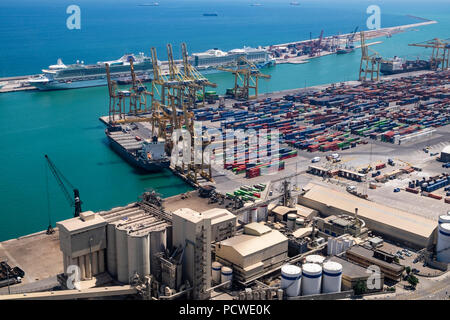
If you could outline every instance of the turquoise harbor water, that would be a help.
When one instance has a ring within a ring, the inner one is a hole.
[[[34,1],[19,0],[15,1],[3,0],[0,4],[0,77],[37,73],[60,58],[67,64],[79,59],[88,63],[120,57],[123,53],[145,51],[148,55],[150,46],[156,46],[160,58],[165,59],[165,43],[172,42],[178,58],[182,40],[186,42],[191,53],[216,47],[226,50],[246,45],[254,46],[308,39],[310,34],[317,38],[323,28],[325,35],[351,32],[357,25],[365,30],[366,9],[369,4],[378,4],[382,11],[382,27],[418,22],[405,15],[409,14],[437,20],[438,24],[423,27],[388,38],[379,39],[383,44],[372,47],[385,57],[396,55],[410,58],[427,55],[424,49],[408,47],[408,43],[427,40],[435,37],[449,38],[450,13],[445,1],[436,0],[423,4],[413,1],[325,1],[302,1],[300,6],[290,6],[288,1],[260,1],[263,7],[249,7],[250,1],[210,1],[160,0],[160,7],[138,7],[140,1],[121,0],[101,1],[87,0],[75,1],[81,8],[81,30],[70,31],[66,27],[66,8],[74,1],[56,0]],[[146,188],[153,188],[168,197],[191,189],[168,171],[157,174],[139,174],[107,146],[103,126],[97,118],[107,112],[108,104],[106,87],[48,92],[29,92],[0,94],[0,137],[1,141],[0,166],[0,241],[45,229],[48,223],[45,164],[43,154],[48,153],[63,174],[80,190],[84,210],[102,210],[134,201]],[[360,56],[359,51],[346,55],[335,55],[311,60],[305,65],[280,65],[263,71],[272,75],[271,81],[261,81],[261,91],[265,92],[356,79]],[[49,175],[52,222],[71,217],[72,212],[52,176]],[[217,91],[222,94],[231,84],[231,76],[227,74],[215,74],[208,77],[219,85]],[[217,12],[219,17],[202,17],[204,12]]]

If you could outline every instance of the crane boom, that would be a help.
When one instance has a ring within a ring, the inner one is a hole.
[[[79,196],[79,190],[73,187],[69,180],[63,175],[50,159],[47,154],[45,156],[46,160],[49,167],[57,182],[63,193],[70,205],[75,207],[74,217],[78,217],[81,212],[81,205],[82,203]],[[73,191],[74,195],[73,200],[66,186],[66,183]]]

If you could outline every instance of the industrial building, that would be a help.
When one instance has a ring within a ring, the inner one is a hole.
[[[441,152],[440,159],[443,162],[450,162],[450,145],[445,147],[444,147]]]
[[[338,262],[342,267],[342,291],[348,290],[352,290],[359,282],[367,283],[368,279],[371,275],[371,273],[368,273],[366,268],[338,256],[334,256],[328,261]],[[384,274],[380,272],[379,277],[380,284],[379,288],[367,288],[367,292],[379,291],[383,288],[384,282]]]
[[[381,235],[385,238],[396,240],[412,247],[419,248],[431,248],[434,242],[435,232],[437,225],[434,221],[393,208],[359,198],[352,195],[314,184],[308,184],[304,189],[305,193],[297,198],[299,203],[317,210],[324,216],[329,216],[333,215],[338,216],[344,214],[350,216],[354,216],[356,207],[358,210],[358,217],[364,221],[367,228]]]
[[[244,233],[222,241],[218,243],[215,250],[216,260],[224,265],[229,266],[233,269],[235,279],[243,283],[248,282],[282,265],[287,256],[288,248],[288,238],[278,231],[270,228],[260,223],[250,223],[245,226]]]
[[[325,233],[334,237],[340,236],[345,234],[349,234],[353,236],[363,238],[367,237],[368,229],[360,222],[359,218],[355,218],[347,215],[343,215],[337,216],[333,215],[325,218],[317,218],[316,225],[320,231]]]
[[[387,278],[394,281],[400,281],[405,267],[399,264],[394,261],[394,255],[388,253],[381,250],[375,250],[367,248],[363,246],[358,245],[352,247],[346,251],[346,257],[351,261],[365,267],[368,267],[372,265],[375,265],[379,267],[381,272]]]

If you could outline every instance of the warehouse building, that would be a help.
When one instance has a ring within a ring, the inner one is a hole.
[[[347,259],[351,261],[364,267],[368,267],[374,265],[378,266],[386,278],[392,280],[396,281],[400,281],[405,267],[395,262],[395,258],[392,254],[385,252],[381,250],[375,250],[367,248],[363,246],[358,245],[352,247],[346,251],[346,255]]]
[[[352,195],[314,184],[310,184],[303,188],[307,191],[297,199],[299,203],[308,207],[318,210],[322,215],[327,216],[333,215],[338,216],[343,214],[351,216],[355,216],[355,209],[358,208],[358,217],[364,221],[367,228],[381,235],[385,238],[394,240],[415,248],[431,248],[434,241],[437,223],[426,218],[359,198]]]
[[[441,151],[440,160],[444,162],[450,162],[450,145],[448,146],[447,146]]]
[[[245,226],[244,234],[227,239],[218,243],[215,250],[216,260],[224,265],[231,267],[234,273],[234,278],[242,283],[246,283],[255,279],[269,271],[281,266],[287,257],[288,247],[288,238],[278,231],[272,229],[260,223],[250,223]]]

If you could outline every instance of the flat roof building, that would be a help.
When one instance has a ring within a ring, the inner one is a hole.
[[[304,195],[298,196],[298,202],[304,205],[317,210],[322,214],[326,216],[344,214],[353,216],[356,208],[358,208],[358,217],[364,221],[367,227],[375,232],[383,235],[384,237],[399,241],[407,245],[417,248],[431,247],[434,241],[434,236],[437,223],[432,220],[400,210],[369,201],[329,188],[314,184],[309,184],[303,189],[307,190]]]
[[[267,272],[281,265],[287,257],[288,247],[288,238],[278,231],[272,229],[264,225],[255,223],[246,226],[246,233],[219,242],[216,247],[216,260],[232,268],[236,279],[243,283],[253,280]]]

